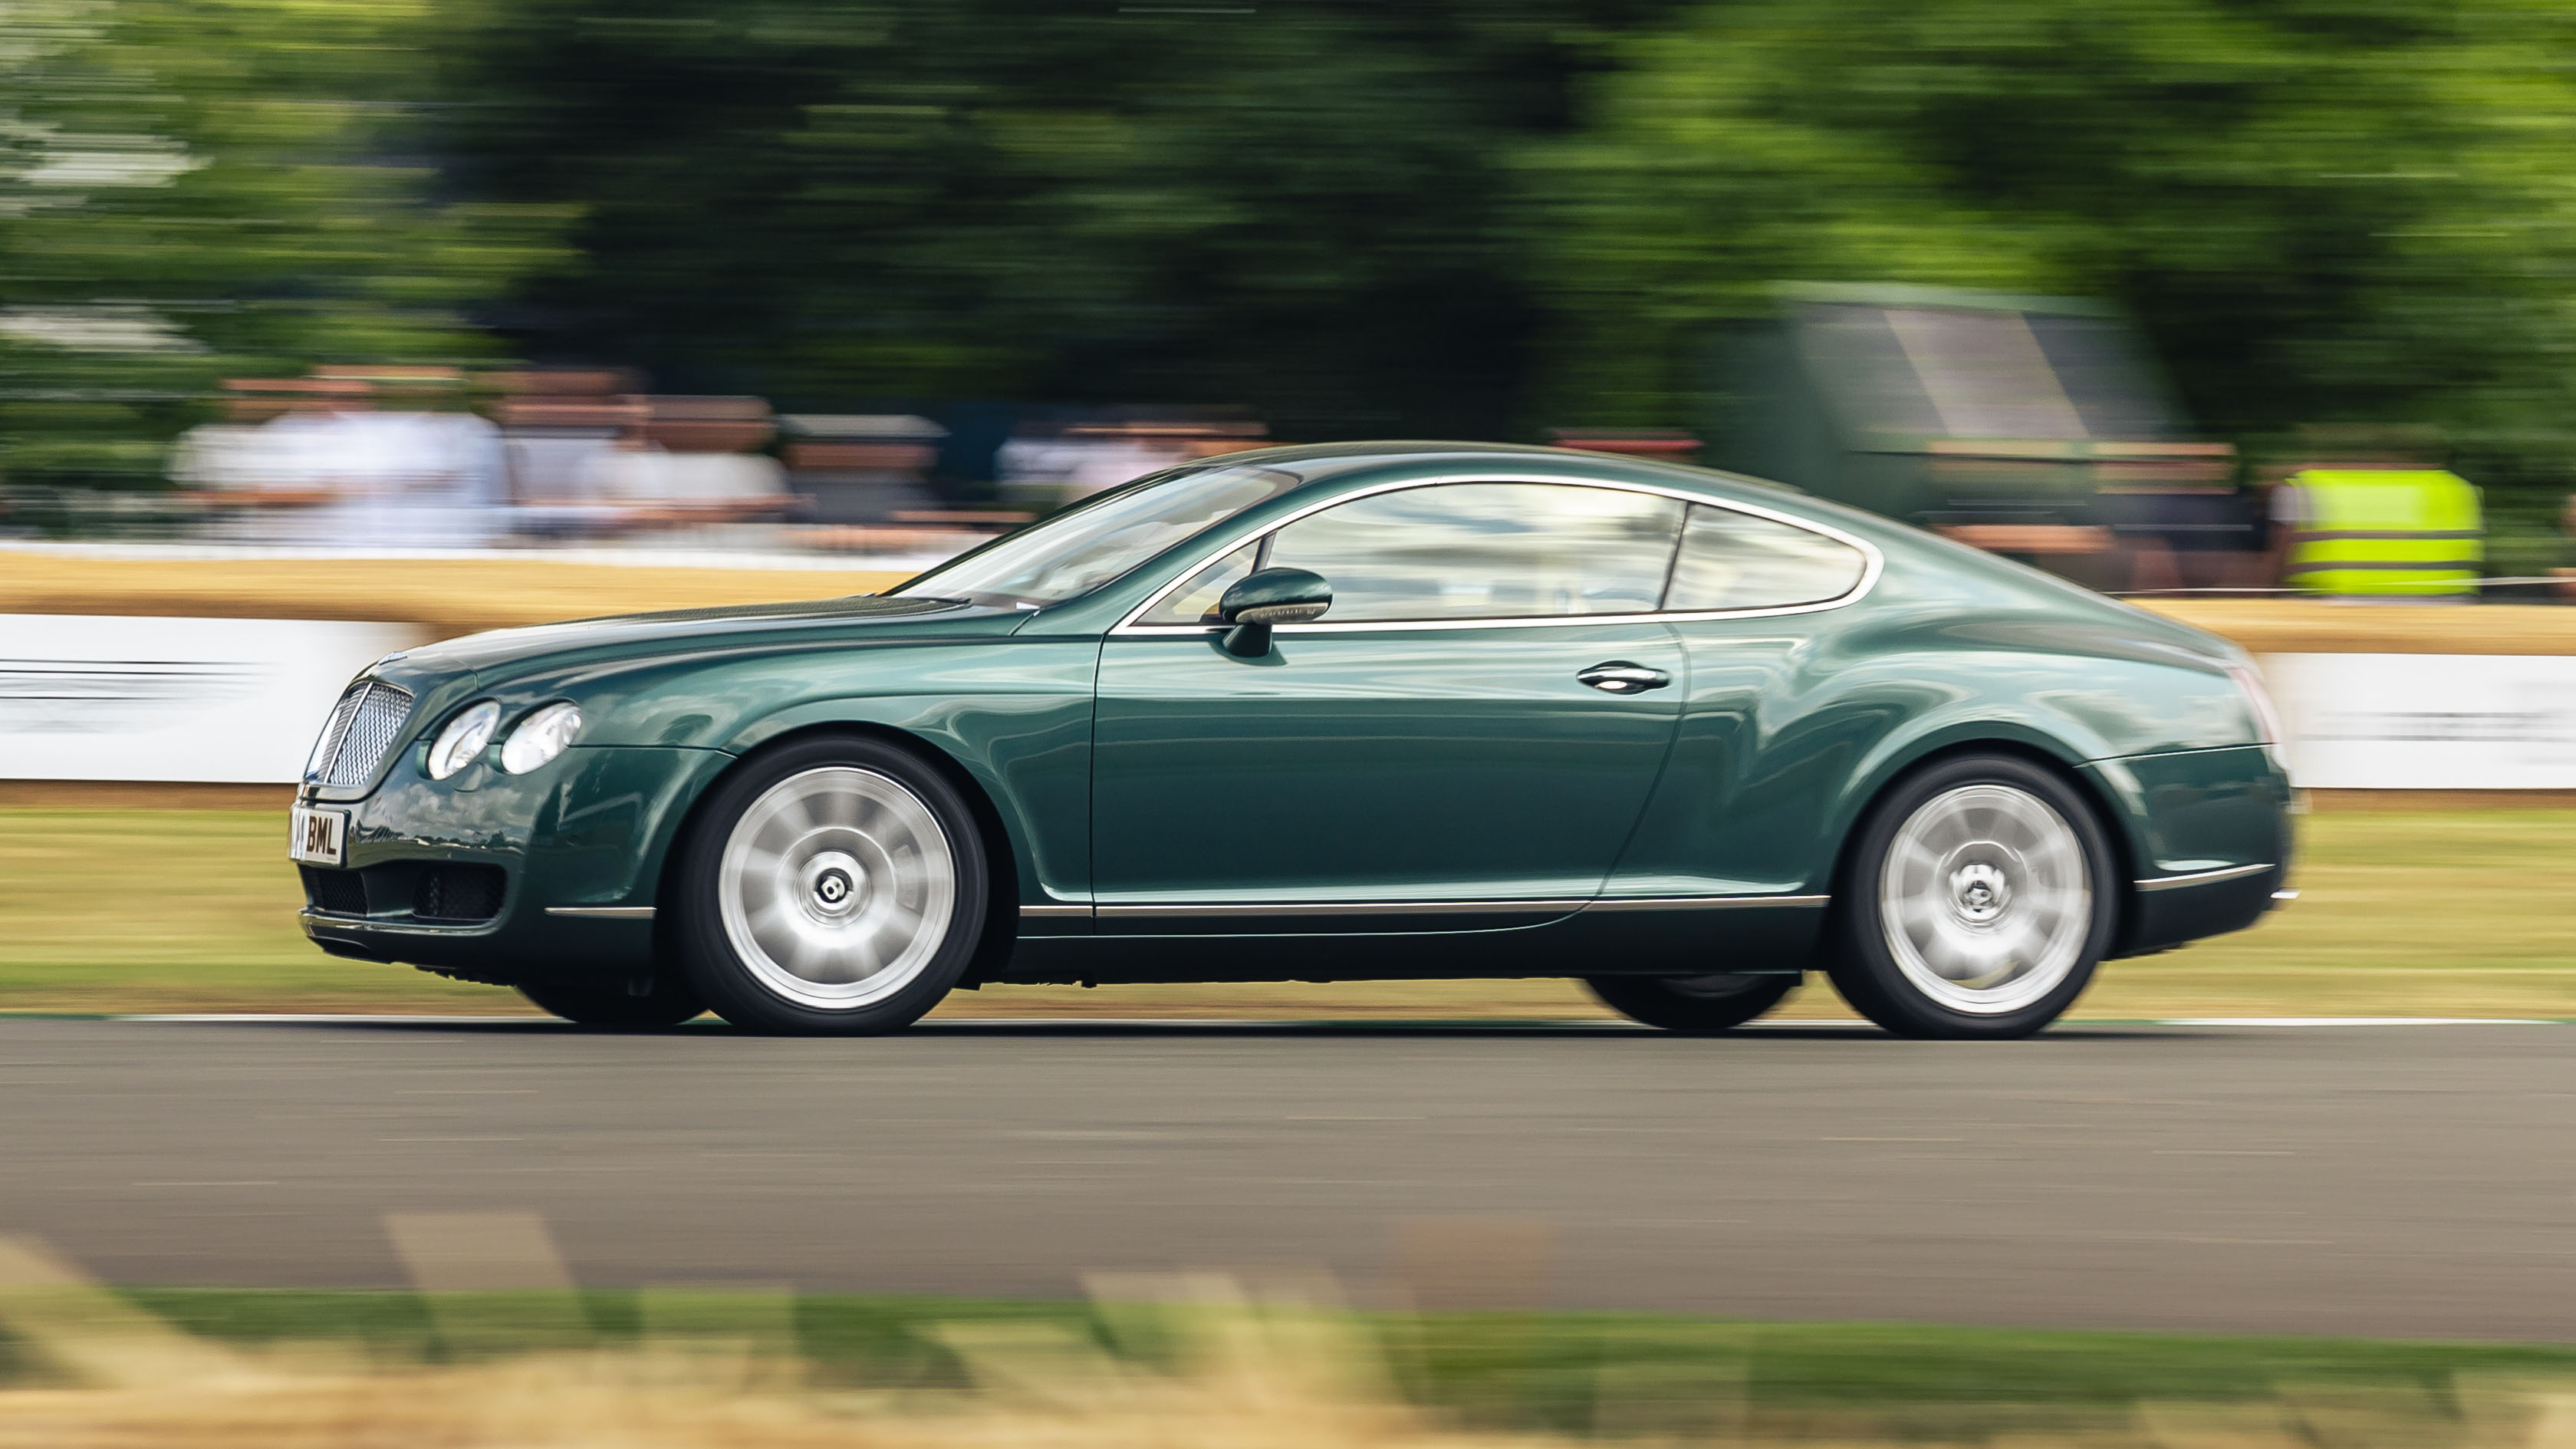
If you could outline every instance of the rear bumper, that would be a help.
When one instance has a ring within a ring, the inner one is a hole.
[[[2251,927],[2276,904],[2275,894],[2287,879],[2288,865],[2284,861],[2242,876],[2191,882],[2178,888],[2154,889],[2164,881],[2142,881],[2135,889],[2120,955],[2134,955]]]
[[[2288,877],[2293,849],[2290,782],[2268,746],[2243,746],[2100,760],[2087,767],[2104,791],[2120,803],[2133,884],[2114,956],[2135,955],[2251,926],[2272,908]]]

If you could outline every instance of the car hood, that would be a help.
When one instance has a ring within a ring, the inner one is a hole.
[[[480,675],[487,681],[530,668],[691,653],[706,649],[819,640],[845,633],[869,635],[927,624],[944,633],[953,628],[1014,624],[1026,616],[947,599],[869,596],[633,614],[485,632],[418,648],[387,661],[386,673],[410,675]]]

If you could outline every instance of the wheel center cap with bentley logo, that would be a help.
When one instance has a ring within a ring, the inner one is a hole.
[[[849,914],[860,902],[864,877],[857,861],[842,852],[828,850],[807,861],[802,872],[805,899],[811,911],[824,918],[838,918]]]
[[[1972,924],[1989,924],[2009,906],[2012,892],[2008,878],[1993,864],[1979,863],[1962,868],[1953,878],[1956,906],[1960,915]]]

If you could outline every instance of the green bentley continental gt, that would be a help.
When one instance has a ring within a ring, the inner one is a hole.
[[[2101,962],[2248,926],[2273,905],[2289,860],[2289,799],[2270,708],[2244,653],[2223,641],[1909,527],[1744,477],[1609,456],[1481,444],[1374,444],[1268,449],[1177,468],[1109,492],[876,596],[627,617],[487,633],[383,658],[348,687],[315,746],[292,818],[307,934],[326,952],[506,986],[581,1024],[675,1024],[705,1010],[761,1032],[866,1034],[906,1027],[953,990],[989,984],[1573,976],[1635,1020],[1691,1032],[1755,1019],[1817,970],[1881,1026],[1922,1037],[2020,1037],[2066,1012]]]

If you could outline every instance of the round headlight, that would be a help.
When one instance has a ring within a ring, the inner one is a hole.
[[[427,766],[430,778],[443,780],[455,774],[480,755],[487,746],[499,722],[500,708],[495,701],[486,700],[475,703],[454,717],[437,736],[430,749]]]
[[[570,703],[556,703],[538,709],[520,721],[503,744],[500,760],[503,770],[521,775],[534,770],[558,757],[571,742],[581,726],[582,717],[578,708]]]

